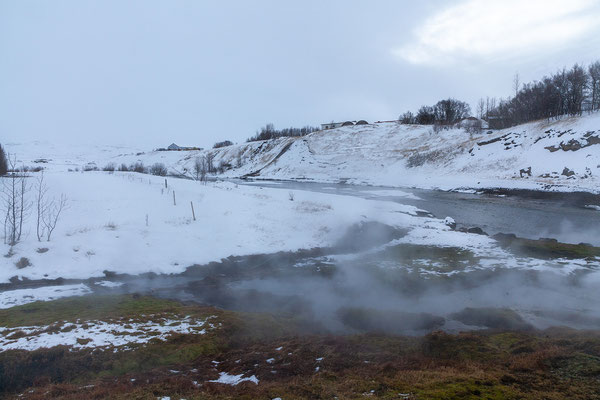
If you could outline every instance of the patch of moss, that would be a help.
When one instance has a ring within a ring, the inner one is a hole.
[[[506,248],[516,254],[521,256],[548,259],[562,258],[573,259],[584,259],[600,257],[600,247],[596,247],[586,244],[576,244],[562,243],[552,239],[542,239],[536,240],[520,238],[509,235],[495,235],[494,238],[499,241],[502,247]]]
[[[127,318],[139,319],[144,315],[167,313],[181,314],[184,310],[183,304],[177,302],[148,296],[126,295],[119,296],[101,295],[93,295],[89,296],[74,297],[55,300],[50,302],[35,302],[7,309],[0,310],[0,326],[9,327],[35,325],[47,325],[57,321],[94,320],[98,319]]]

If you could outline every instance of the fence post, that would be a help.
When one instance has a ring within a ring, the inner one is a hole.
[[[175,191],[173,191],[173,198],[174,206],[176,206],[176,200]]]
[[[190,201],[191,207],[193,218],[194,221],[196,221],[195,213],[193,203],[194,202]]]

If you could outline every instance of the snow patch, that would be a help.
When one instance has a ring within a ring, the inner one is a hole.
[[[219,372],[219,379],[207,381],[209,382],[225,384],[235,386],[242,382],[247,381],[252,382],[258,385],[259,381],[255,375],[248,377],[244,378],[243,376],[244,374],[235,375],[231,375],[226,372]]]
[[[0,292],[0,309],[4,309],[37,301],[49,301],[64,297],[79,296],[87,294],[91,292],[88,286],[81,284],[73,284],[75,285],[49,286],[34,288],[10,290],[8,291]]]

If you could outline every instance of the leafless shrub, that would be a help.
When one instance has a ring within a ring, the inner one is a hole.
[[[139,161],[130,165],[129,170],[131,171],[141,173],[146,173],[147,171],[147,170],[143,163]]]
[[[122,172],[126,172],[130,170],[129,169],[127,165],[123,163],[120,165],[118,170]]]
[[[95,163],[88,163],[83,167],[83,171],[89,172],[90,171],[98,171],[98,168]]]
[[[207,159],[205,156],[200,156],[202,157],[197,157],[194,161],[193,169],[194,173],[195,179],[200,181],[202,182],[206,182],[206,178],[208,170],[208,166]]]
[[[22,269],[32,265],[29,259],[25,257],[21,257],[15,264],[18,269]]]
[[[153,175],[162,176],[166,176],[168,171],[165,165],[161,163],[154,163],[150,168],[149,172]]]
[[[42,218],[43,222],[45,228],[47,241],[50,241],[52,233],[55,229],[60,217],[62,213],[67,207],[67,200],[66,195],[62,194],[58,200],[53,200],[49,202],[45,213]]]
[[[294,201],[295,195],[293,194],[295,193],[290,191],[288,194],[288,197],[290,201]]]
[[[116,168],[116,167],[115,163],[108,163],[103,167],[103,171],[110,172],[114,172]]]

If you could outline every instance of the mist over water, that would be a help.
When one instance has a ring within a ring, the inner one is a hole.
[[[567,275],[557,263],[556,270],[503,266],[481,268],[479,259],[466,250],[405,244],[392,241],[405,234],[381,223],[354,229],[335,248],[296,252],[228,258],[219,263],[192,267],[186,273],[176,276],[151,276],[130,281],[122,288],[126,291],[148,293],[164,297],[197,302],[231,310],[272,313],[297,319],[305,331],[341,333],[374,332],[417,335],[440,329],[450,332],[487,328],[500,329],[543,329],[554,326],[567,326],[580,329],[600,329],[600,272],[581,269]]]

